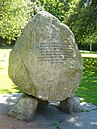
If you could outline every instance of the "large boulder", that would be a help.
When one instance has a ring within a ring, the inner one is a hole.
[[[74,36],[72,32],[67,25],[66,25],[62,23],[55,17],[49,13],[45,11],[41,11],[32,18],[26,26],[24,30],[13,49],[11,52],[9,60],[9,76],[16,85],[24,92],[29,95],[35,96],[37,98],[44,101],[55,102],[62,101],[69,97],[73,95],[80,82],[82,74],[83,65],[82,63],[82,59],[79,51],[77,45],[76,45]]]

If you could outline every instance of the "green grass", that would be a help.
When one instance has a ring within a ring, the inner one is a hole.
[[[95,104],[96,106],[97,104],[97,58],[85,58],[87,57],[83,58],[84,60],[84,64],[83,77],[79,87],[77,88],[76,95],[82,98],[84,98],[84,101]],[[17,85],[16,87],[8,76],[8,60],[9,54],[11,50],[11,48],[6,48],[8,49],[2,48],[0,50],[0,94],[9,93],[15,93],[20,91],[18,90]]]
[[[85,99],[83,101],[89,102],[93,104],[97,105],[97,58],[83,58],[84,60],[83,59],[84,64],[83,77],[79,87],[78,88],[76,92],[76,95],[81,97]]]
[[[8,47],[8,49],[6,49],[1,47],[0,50],[0,94],[8,93],[12,93],[19,92],[19,91],[17,87],[17,85],[16,87],[8,76],[8,60],[9,54],[11,50],[12,49]]]
[[[90,72],[88,71],[83,73],[83,78],[81,82],[79,87],[78,88],[76,92],[77,96],[81,96],[80,97],[84,98],[84,101],[89,102],[93,104],[97,105],[97,73],[94,72]]]

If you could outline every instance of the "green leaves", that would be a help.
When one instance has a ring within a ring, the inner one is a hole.
[[[42,4],[41,5],[44,9],[52,14],[62,21],[64,21],[65,15],[69,8],[69,1],[71,0],[64,0],[66,1],[62,0],[36,0],[38,1]]]
[[[0,8],[1,6],[0,11],[0,32],[1,30],[0,37],[1,37],[5,39],[7,39],[7,40],[9,44],[12,40],[16,40],[17,36],[18,38],[21,33],[22,29],[24,29],[24,27],[28,21],[30,17],[30,11],[31,5],[29,1],[30,0],[5,0],[7,1],[3,0],[0,3]]]
[[[9,41],[14,40],[18,37],[20,36],[21,32],[24,28],[27,23],[31,17],[32,16],[38,12],[38,11],[45,10],[49,12],[55,16],[61,21],[67,24],[73,32],[75,36],[77,44],[88,44],[97,43],[97,2],[94,1],[96,0],[92,0],[90,3],[90,0],[87,3],[87,0],[36,0],[33,2],[28,2],[31,0],[1,0],[0,3],[0,37],[7,39]]]
[[[75,11],[71,13],[67,21],[67,23],[71,29],[74,33],[76,38],[77,43],[85,44],[96,43],[97,43],[97,35],[96,37],[97,33],[97,8],[89,2],[90,3],[86,3],[86,0],[82,1],[79,1],[73,10]]]

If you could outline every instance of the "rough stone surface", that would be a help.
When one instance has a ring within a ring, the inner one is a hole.
[[[71,114],[71,113],[75,112],[79,112],[80,110],[80,102],[78,98],[71,96],[73,97],[70,97],[65,100],[60,102],[59,106],[59,110],[60,109],[66,112],[67,113]]]
[[[21,89],[26,93],[30,95],[32,95],[44,101],[55,102],[62,101],[66,99],[68,97],[72,96],[75,90],[79,84],[81,79],[82,73],[82,59],[77,46],[75,42],[74,36],[68,26],[62,23],[55,17],[49,13],[44,11],[41,11],[32,18],[26,26],[22,34],[18,40],[10,55],[9,62],[9,75],[13,82]]]
[[[32,121],[33,118],[35,114],[37,107],[38,103],[37,99],[30,97],[26,96],[26,97],[23,96],[21,97],[20,98],[16,104],[12,107],[9,113],[9,115],[18,119],[21,120],[29,122]]]
[[[90,103],[85,102],[81,102],[80,105],[80,107],[82,111],[86,111],[97,110],[97,106],[94,105]]]
[[[21,121],[8,116],[6,110],[7,112],[9,107],[9,110],[12,106],[13,101],[14,99],[14,104],[20,95],[20,93],[15,93],[17,94],[0,94],[0,129],[12,129],[13,126],[16,129],[57,129],[56,124],[60,126],[58,127],[61,129],[97,129],[97,110],[92,110],[88,112],[86,111],[78,113],[72,114],[66,114],[62,112],[59,110],[54,106],[49,105],[43,109],[38,107],[37,110],[36,115],[33,121],[26,123],[28,122]],[[89,104],[85,105],[85,107],[90,107],[91,110],[91,105]],[[95,108],[97,109],[97,105]]]

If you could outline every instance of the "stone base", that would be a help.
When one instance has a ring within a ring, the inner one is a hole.
[[[29,122],[32,121],[36,111],[38,105],[43,111],[43,108],[49,104],[48,101],[43,101],[32,96],[26,95],[28,94],[23,94],[19,99],[17,102],[12,108],[9,113],[9,115],[23,121]],[[80,111],[80,101],[75,97],[70,97],[65,100],[60,102],[59,106],[58,107],[58,108],[66,113],[71,114],[71,113]]]
[[[59,109],[65,112],[66,113],[70,114],[75,112],[79,112],[80,110],[80,102],[77,98],[72,96],[73,97],[70,97],[65,100],[60,102],[59,107]]]
[[[29,96],[26,95],[24,96],[25,95],[21,96],[17,103],[13,106],[9,113],[9,115],[18,119],[21,120],[29,122],[32,121],[33,118],[35,114],[37,108],[38,102],[36,98]]]

